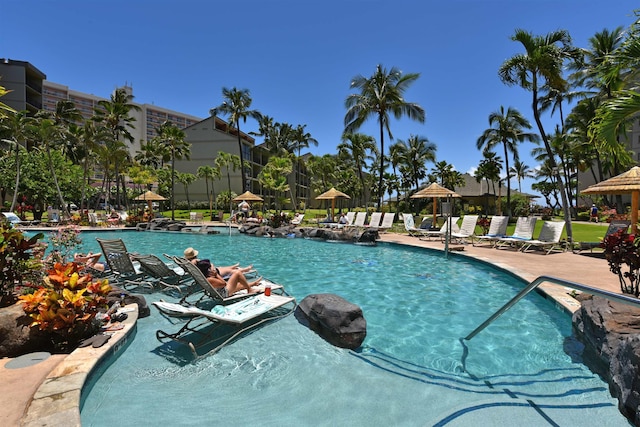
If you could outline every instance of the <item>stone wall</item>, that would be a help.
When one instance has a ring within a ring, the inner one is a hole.
[[[637,426],[640,425],[640,309],[627,305],[610,301],[601,297],[594,296],[583,299],[581,308],[573,314],[573,328],[577,337],[585,346],[583,354],[583,361],[590,369],[601,376],[608,382],[612,395],[618,399],[620,412]]]

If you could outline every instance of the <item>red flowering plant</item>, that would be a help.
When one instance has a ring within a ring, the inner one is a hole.
[[[31,327],[38,326],[39,330],[48,333],[55,348],[62,349],[73,348],[79,340],[97,332],[100,323],[94,321],[96,314],[102,309],[107,310],[107,295],[111,289],[106,279],[94,281],[91,275],[82,273],[83,267],[74,262],[64,264],[56,263],[43,280],[42,285],[33,293],[18,297],[23,303],[23,311],[33,319]]]
[[[486,217],[480,217],[478,220],[477,225],[481,227],[484,235],[488,234],[490,226],[490,219]]]
[[[631,294],[638,297],[640,293],[640,239],[634,234],[628,234],[623,229],[606,236],[601,244],[611,272],[618,275],[622,293]]]

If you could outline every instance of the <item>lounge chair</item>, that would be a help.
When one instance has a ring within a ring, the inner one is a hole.
[[[10,225],[14,227],[27,226],[36,225],[40,223],[41,222],[36,220],[32,221],[23,221],[19,216],[12,212],[2,212],[2,213],[6,218]]]
[[[382,218],[381,224],[378,228],[379,232],[385,232],[393,227],[393,222],[395,217],[395,213],[391,212],[385,212]]]
[[[122,239],[106,239],[96,238],[102,250],[106,262],[109,267],[109,278],[121,287],[127,290],[130,288],[141,288],[147,291],[151,292],[155,289],[153,283],[147,279],[147,275],[135,267]]]
[[[555,250],[563,251],[567,249],[565,246],[560,244],[560,239],[566,223],[563,221],[559,222],[545,221],[539,235],[538,239],[531,240],[524,243],[521,249],[522,252],[528,252],[536,248],[542,249],[545,253],[547,255]]]
[[[512,235],[501,238],[499,238],[494,246],[496,249],[513,248],[519,249],[525,242],[532,240],[535,227],[537,221],[537,217],[518,217],[515,229]]]
[[[608,236],[621,230],[627,231],[632,221],[624,220],[612,220],[603,238]],[[581,251],[588,250],[593,253],[593,248],[597,248],[602,244],[602,240],[598,242],[577,242],[578,247],[573,250],[574,253],[580,253]]]
[[[355,217],[354,221],[347,225],[345,225],[345,227],[364,228],[365,226],[365,222],[367,213],[365,212],[357,212],[355,216]]]
[[[478,215],[465,215],[463,218],[462,223],[458,232],[451,232],[451,239],[458,243],[464,243],[468,239],[475,235],[475,230],[477,223],[478,219]]]
[[[90,212],[89,214],[88,212],[88,219],[90,226],[95,227],[97,227],[105,225],[105,223],[103,219],[98,217],[98,215],[99,214]]]
[[[428,231],[428,229],[419,228],[415,227],[415,223],[412,214],[407,214],[403,213],[402,215],[405,229],[409,234],[410,236],[419,237],[424,233]]]
[[[471,237],[472,244],[475,246],[480,246],[475,243],[488,242],[492,246],[494,246],[498,240],[498,239],[506,237],[506,231],[508,224],[509,216],[493,216],[491,219],[488,232],[484,235],[476,236]]]
[[[225,304],[239,299],[243,299],[253,295],[244,290],[237,292],[232,295],[224,297],[221,293],[210,284],[202,272],[190,261],[182,257],[174,256],[170,258],[179,266],[184,269],[185,273],[190,275],[193,279],[195,283],[199,287],[202,294],[198,299],[193,302],[189,301],[192,295],[186,295],[180,300],[180,304],[193,305],[197,305],[209,299],[215,304]],[[283,292],[282,286],[276,284],[264,278],[255,288],[259,293],[263,292],[268,285],[271,289],[277,293]]]
[[[295,225],[299,225],[301,224],[303,220],[305,215],[303,214],[301,214],[299,215],[290,221],[290,224]]]
[[[448,228],[449,220],[450,219],[446,218],[444,223],[439,230],[432,231],[430,230],[425,230],[419,237],[419,239],[425,238],[429,239],[434,238],[439,238],[443,241],[446,237]],[[451,217],[451,225],[452,223],[451,233],[459,233],[460,230],[457,224],[459,217]]]
[[[375,229],[379,228],[382,217],[382,212],[373,212],[371,215],[369,222],[370,223],[366,225],[366,228],[370,228]]]
[[[284,317],[292,313],[297,305],[293,297],[286,295],[273,295],[268,296],[261,294],[224,306],[216,305],[209,311],[194,307],[188,307],[178,304],[161,301],[152,302],[166,318],[189,319],[176,333],[170,333],[160,330],[156,330],[156,338],[162,342],[169,339],[188,345],[195,358],[213,354],[243,333],[264,323]],[[211,347],[203,354],[198,354],[199,349]],[[222,326],[227,326],[226,330]]]
[[[155,279],[155,283],[159,284],[163,289],[163,291],[174,291],[181,295],[189,292],[194,283],[193,278],[189,275],[184,273],[184,271],[181,267],[171,268],[163,261],[158,257],[154,255],[141,255],[138,254],[130,256],[140,264],[140,270]]]

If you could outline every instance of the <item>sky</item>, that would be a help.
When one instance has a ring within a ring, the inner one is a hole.
[[[280,122],[303,126],[319,143],[308,150],[316,155],[335,154],[344,129],[345,98],[353,92],[349,85],[354,76],[371,76],[379,64],[388,69],[396,67],[404,73],[420,73],[418,80],[405,92],[405,101],[419,103],[427,112],[424,124],[405,118],[390,121],[393,138],[406,141],[412,134],[425,137],[437,146],[436,161],[445,161],[461,172],[472,172],[483,156],[476,146],[477,138],[489,127],[488,116],[502,106],[516,108],[535,126],[531,109],[531,93],[517,87],[504,86],[497,75],[503,61],[523,51],[522,45],[509,39],[518,28],[539,36],[561,29],[569,31],[575,47],[588,47],[588,39],[603,29],[626,28],[634,21],[633,1],[553,0],[255,0],[233,1],[201,0],[0,0],[3,27],[0,36],[0,57],[30,62],[47,75],[47,80],[67,86],[73,90],[108,98],[114,89],[126,84],[133,87],[134,102],[152,104],[206,119],[210,109],[223,103],[222,88],[248,89],[253,100],[252,108]],[[519,147],[520,159],[531,168],[538,166],[529,153],[534,146],[526,142]],[[359,131],[380,138],[376,119],[369,119]],[[546,133],[552,133],[558,117],[543,116]],[[243,132],[258,131],[258,124],[252,119],[240,124]],[[533,193],[530,178],[523,183],[523,191]],[[385,148],[391,142],[385,134]]]

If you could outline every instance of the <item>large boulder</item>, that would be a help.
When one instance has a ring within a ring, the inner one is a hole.
[[[583,361],[592,370],[600,375],[608,381],[612,395],[618,399],[620,412],[637,426],[640,426],[640,309],[627,305],[610,301],[601,297],[594,296],[586,298],[582,301],[581,308],[573,314],[573,328],[577,337],[585,346],[583,354]]]
[[[330,343],[341,348],[356,349],[361,345],[366,336],[366,321],[360,307],[347,301],[341,297],[334,294],[311,294],[303,299],[296,309],[295,317],[303,324],[309,327]]]

